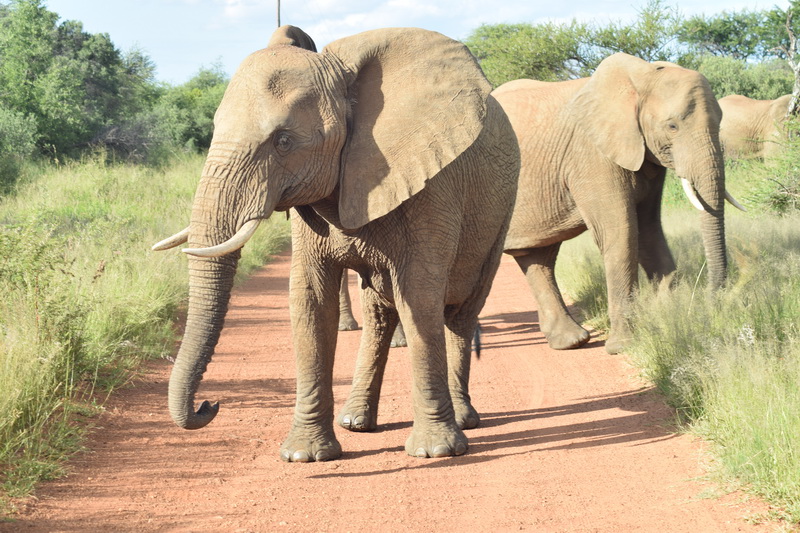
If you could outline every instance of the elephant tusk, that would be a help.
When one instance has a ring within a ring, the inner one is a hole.
[[[150,248],[154,251],[161,251],[173,248],[187,242],[189,234],[189,226],[183,230],[170,237],[158,242]]]
[[[254,219],[245,223],[237,232],[233,237],[221,244],[205,248],[186,248],[182,250],[184,253],[200,257],[217,257],[225,255],[241,248],[252,236],[260,224],[260,219]]]
[[[747,209],[743,206],[726,190],[725,193],[725,199],[735,207],[740,210],[747,213]]]
[[[691,204],[696,208],[701,211],[705,211],[704,207],[697,196],[691,183],[685,178],[681,178],[683,189]]]

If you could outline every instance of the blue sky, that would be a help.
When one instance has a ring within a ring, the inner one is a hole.
[[[202,67],[218,63],[231,75],[247,54],[265,46],[277,23],[277,0],[45,0],[48,9],[59,14],[62,20],[78,20],[84,23],[85,32],[108,33],[117,47],[123,50],[139,47],[153,59],[158,68],[158,79],[172,83],[184,83]],[[633,20],[647,0],[573,0],[569,2],[554,0],[281,0],[281,22],[301,27],[313,38],[320,49],[332,40],[375,28],[398,26],[415,26],[437,31],[461,40],[481,24],[512,23],[568,22],[573,19],[603,22]],[[788,0],[713,0],[673,2],[666,3],[686,15],[703,13],[709,15],[722,12],[788,6]]]

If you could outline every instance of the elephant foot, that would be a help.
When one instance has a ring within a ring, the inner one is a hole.
[[[448,425],[432,426],[428,425],[424,430],[418,428],[416,424],[405,444],[405,449],[408,455],[423,458],[433,458],[463,455],[468,450],[467,438],[461,430],[456,427]]]
[[[571,319],[562,321],[557,327],[542,330],[551,348],[557,350],[565,350],[579,348],[588,342],[590,338],[590,333],[576,323]]]
[[[402,347],[406,347],[408,346],[406,338],[402,328],[399,323],[392,338],[390,345],[391,348]]]
[[[290,432],[288,438],[282,443],[280,451],[281,459],[287,462],[303,462],[326,461],[339,458],[342,453],[341,445],[335,437],[333,431],[327,432],[322,432],[305,428],[301,428],[294,426]]]
[[[361,432],[366,432],[373,431],[377,426],[377,415],[373,414],[371,409],[365,404],[358,406],[353,402],[348,401],[341,412],[337,419],[337,423],[342,427],[350,431]]]
[[[606,352],[610,354],[616,354],[624,352],[631,339],[631,335],[628,333],[617,334],[612,330],[605,344]]]
[[[478,412],[474,408],[469,401],[461,401],[454,399],[453,402],[455,413],[455,420],[458,427],[464,430],[471,429],[478,427],[480,419]]]
[[[359,324],[354,318],[350,317],[342,317],[339,322],[338,329],[340,331],[351,331],[359,329]]]

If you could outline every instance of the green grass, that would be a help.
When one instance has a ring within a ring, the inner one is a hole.
[[[182,156],[161,168],[109,164],[91,160],[55,168],[47,165],[30,165],[15,194],[0,203],[0,391],[0,508],[10,509],[11,498],[28,495],[38,481],[63,474],[64,460],[79,450],[83,434],[109,393],[129,380],[144,359],[170,356],[176,342],[174,324],[184,304],[187,291],[186,259],[177,251],[151,252],[150,245],[188,225],[192,197],[204,162],[203,156]],[[288,243],[290,225],[281,214],[262,226],[242,253],[240,279]]]
[[[800,523],[800,215],[775,182],[775,176],[791,176],[793,169],[779,164],[739,163],[728,166],[728,189],[749,208],[748,214],[727,208],[726,224],[730,265],[728,287],[715,292],[706,288],[703,251],[698,214],[688,207],[676,179],[669,183],[665,192],[664,227],[679,270],[671,288],[643,283],[635,299],[631,320],[636,335],[627,355],[643,374],[661,390],[686,429],[711,443],[719,480],[734,481],[783,510],[783,516],[793,523]],[[600,257],[591,239],[584,235],[564,246],[557,273],[562,289],[583,310],[586,324],[602,330],[608,328],[605,280]]]

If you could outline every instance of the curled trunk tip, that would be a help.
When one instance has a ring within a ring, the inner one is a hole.
[[[212,404],[207,400],[203,402],[195,413],[192,408],[187,411],[176,412],[171,410],[171,415],[176,424],[183,429],[191,430],[203,428],[211,422],[216,416],[219,410],[219,402]]]

